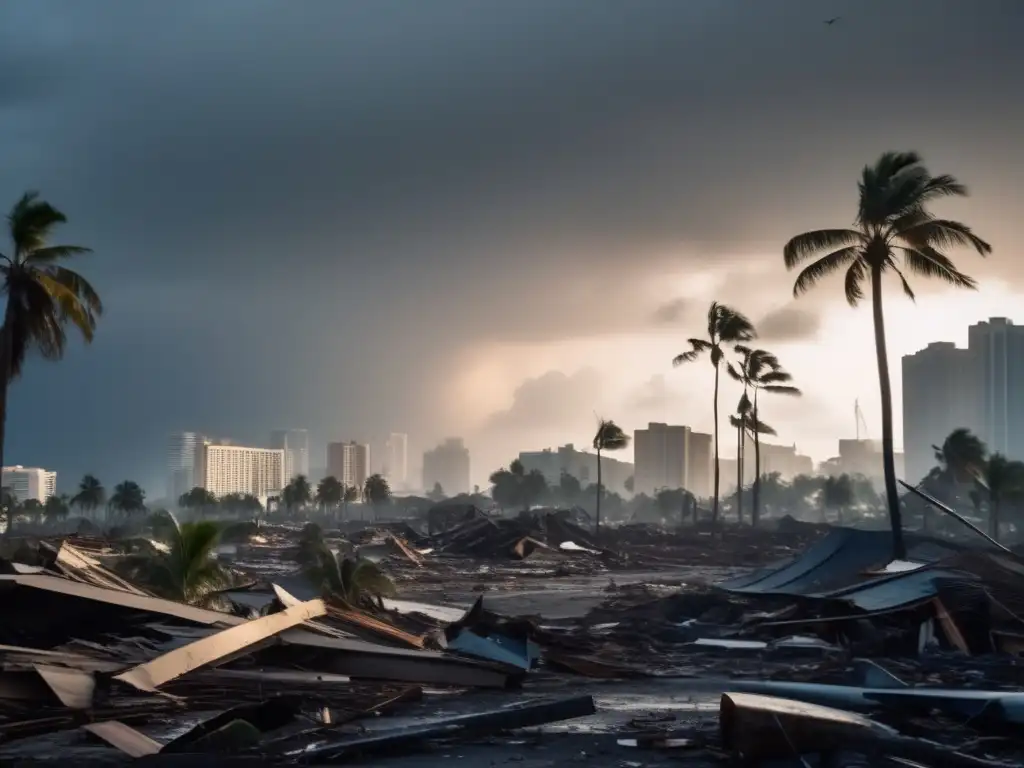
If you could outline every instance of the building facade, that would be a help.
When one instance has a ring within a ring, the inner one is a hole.
[[[576,450],[573,444],[568,444],[554,449],[545,449],[541,451],[520,452],[518,457],[526,472],[537,471],[544,476],[549,485],[555,486],[559,484],[562,473],[575,477],[584,487],[597,482],[597,453]],[[613,458],[608,452],[601,455],[602,482],[606,490],[625,496],[631,493],[626,487],[627,481],[634,476],[634,464]]]
[[[383,466],[383,473],[393,488],[405,488],[408,484],[408,436],[403,433],[391,433],[385,444],[385,460]]]
[[[987,445],[991,452],[999,452],[1012,459],[1024,460],[1024,326],[1017,326],[1005,318],[991,318],[987,321],[974,324],[968,330],[968,352],[973,356],[976,370],[976,406],[978,413],[977,424],[972,428]],[[955,425],[971,428],[971,423]]]
[[[905,460],[906,481],[914,483],[919,482],[935,465],[933,445],[940,445],[955,428],[966,427],[982,437],[983,428],[980,393],[981,373],[976,358],[977,347],[983,335],[976,330],[974,349],[959,349],[951,342],[934,342],[916,353],[902,357],[903,411],[903,441]]]
[[[203,441],[197,448],[195,467],[195,484],[219,497],[229,494],[253,495],[262,500],[279,494],[286,484],[284,450],[241,446]]]
[[[197,485],[195,468],[196,464],[197,452],[205,439],[202,435],[194,432],[181,432],[171,435],[168,443],[167,464],[167,483],[166,492],[169,499],[175,501]]]
[[[446,495],[451,496],[463,493],[469,493],[471,489],[471,474],[470,453],[461,438],[449,438],[436,447],[423,453],[422,487],[428,492],[438,483]]]
[[[633,442],[635,467],[634,492],[654,496],[659,490],[684,488],[702,499],[712,494],[713,470],[713,441],[711,435],[693,432],[689,426],[649,423],[647,429],[635,429]]]
[[[276,430],[271,435],[271,448],[284,451],[285,470],[285,476],[288,481],[298,475],[302,475],[308,478],[310,473],[309,456],[309,442],[308,431],[304,429]]]
[[[56,472],[38,468],[16,465],[2,468],[0,483],[6,489],[20,502],[34,500],[44,503],[56,493]]]
[[[346,486],[355,488],[361,493],[370,474],[370,447],[366,444],[350,441],[329,443],[327,447],[327,471],[329,476],[333,476]]]

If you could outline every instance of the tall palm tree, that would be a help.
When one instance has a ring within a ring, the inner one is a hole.
[[[60,263],[75,256],[90,253],[89,249],[80,246],[48,244],[55,229],[66,221],[65,215],[48,203],[40,199],[37,192],[27,192],[12,206],[7,222],[12,249],[6,253],[0,252],[0,275],[3,281],[2,290],[7,298],[3,324],[0,328],[0,466],[3,466],[8,389],[11,382],[20,375],[28,353],[34,349],[46,360],[61,360],[67,344],[66,328],[69,324],[75,327],[86,343],[92,342],[98,318],[102,313],[102,303],[97,293],[85,278]]]
[[[797,297],[831,274],[845,269],[845,297],[853,307],[864,297],[864,282],[870,283],[876,353],[882,410],[882,444],[886,497],[893,534],[894,559],[906,559],[894,458],[892,396],[887,353],[882,297],[882,279],[886,272],[895,272],[907,297],[915,297],[902,269],[921,277],[940,279],[955,287],[976,288],[975,280],[958,270],[944,250],[956,246],[970,247],[983,256],[991,252],[991,245],[975,235],[968,226],[958,221],[936,218],[927,209],[938,198],[967,196],[967,188],[950,175],[932,176],[915,152],[886,152],[872,165],[864,167],[860,180],[858,209],[852,228],[810,231],[792,238],[784,247],[783,256],[788,270],[806,263],[793,285]]]
[[[736,462],[737,466],[736,491],[737,519],[740,524],[743,520],[743,510],[742,501],[745,435],[751,424],[750,418],[752,406],[745,387],[737,406],[736,414],[729,416],[730,425],[736,429],[737,437],[737,455]],[[730,363],[730,374],[733,368]]]
[[[344,497],[344,486],[335,476],[329,476],[322,479],[318,484],[316,492],[316,501],[323,511],[329,511],[336,512],[337,508],[341,503]]]
[[[973,483],[976,477],[984,471],[988,450],[984,442],[967,428],[957,428],[946,437],[941,446],[932,446],[936,460],[940,466],[944,480],[948,483],[951,489],[962,483]]]
[[[363,491],[363,497],[364,501],[374,507],[387,504],[391,498],[391,491],[390,486],[386,478],[382,474],[376,473],[367,478],[364,484]]]
[[[698,359],[706,352],[714,369],[713,415],[714,425],[714,490],[712,516],[713,522],[717,524],[719,513],[720,479],[719,416],[718,412],[720,369],[725,356],[725,346],[750,341],[756,337],[756,332],[752,323],[741,313],[717,302],[712,302],[707,315],[707,338],[691,338],[687,340],[691,350],[676,356],[673,360],[673,365],[678,366]]]
[[[128,516],[145,511],[145,492],[136,482],[126,480],[116,485],[108,503],[109,508]]]
[[[70,512],[70,505],[69,498],[64,494],[59,495],[55,494],[48,497],[44,505],[44,509],[48,524],[58,524],[64,521],[68,516]]]
[[[79,483],[78,491],[71,500],[71,504],[85,513],[92,514],[106,502],[106,492],[100,480],[91,474],[86,474]]]
[[[603,488],[601,456],[603,451],[612,451],[621,450],[629,446],[630,438],[614,421],[601,419],[592,441],[592,445],[596,452],[597,466],[595,533],[600,533],[601,513],[601,500]]]
[[[347,521],[348,505],[357,502],[360,497],[360,490],[353,485],[344,485],[342,504],[342,520],[343,522]]]
[[[754,392],[750,409],[752,425],[759,425],[758,394],[762,391],[770,393],[798,396],[802,394],[799,389],[788,383],[792,381],[791,375],[783,369],[775,355],[762,349],[754,349],[744,345],[737,345],[734,351],[742,357],[738,365],[728,364],[728,371],[731,377],[743,384],[745,397],[748,390]],[[765,433],[762,429],[754,428],[751,432],[753,440],[755,469],[753,487],[752,523],[755,527],[759,524],[761,480],[760,461],[760,435]]]
[[[987,494],[989,502],[989,534],[994,540],[999,540],[1001,524],[1001,511],[1003,504],[1009,501],[1020,501],[1024,496],[1024,464],[1010,459],[1000,453],[995,453],[985,462],[977,476],[977,481]]]
[[[291,512],[307,507],[313,501],[313,491],[305,475],[299,474],[291,479],[282,492],[282,500],[286,508]]]

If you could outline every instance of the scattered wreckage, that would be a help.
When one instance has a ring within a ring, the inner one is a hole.
[[[891,562],[886,532],[804,526],[796,540],[812,542],[787,560],[712,584],[607,586],[605,603],[579,620],[500,616],[489,609],[482,595],[468,608],[380,598],[373,609],[315,594],[296,574],[270,568],[218,597],[242,611],[212,610],[158,598],[105,567],[87,541],[40,544],[37,565],[0,560],[0,763],[15,765],[43,739],[54,762],[78,751],[74,761],[190,758],[190,765],[334,764],[386,752],[417,750],[438,741],[469,740],[595,714],[595,699],[580,685],[657,686],[695,696],[720,697],[717,729],[703,721],[684,723],[670,713],[633,717],[613,735],[618,749],[657,750],[709,762],[737,756],[749,764],[816,753],[837,761],[843,752],[866,755],[872,764],[990,766],[1017,764],[1024,751],[1016,732],[1024,721],[1024,673],[1018,659],[1024,647],[1024,560],[985,541],[970,546],[908,534],[907,560]],[[429,538],[403,526],[377,527],[353,545],[415,580],[454,558],[584,558],[608,572],[642,553],[647,567],[669,559],[642,529],[620,532],[614,551],[561,514],[541,513],[507,521],[472,516]],[[422,703],[437,691],[456,692],[468,704],[443,717],[423,717]],[[413,724],[388,721],[401,712],[420,712]]]

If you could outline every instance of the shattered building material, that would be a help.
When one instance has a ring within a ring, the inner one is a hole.
[[[282,612],[268,615],[224,630],[167,653],[115,676],[114,679],[124,682],[140,690],[153,691],[166,683],[203,666],[234,657],[241,653],[251,652],[253,646],[265,643],[284,631],[304,622],[326,614],[326,606],[322,600],[313,600],[286,609]]]

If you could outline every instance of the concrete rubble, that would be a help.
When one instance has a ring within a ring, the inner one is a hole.
[[[552,750],[551,722],[571,721],[566,739],[611,738],[585,759],[593,765],[653,765],[683,757],[695,764],[802,764],[813,754],[833,764],[989,766],[1022,764],[1024,716],[1024,559],[985,540],[957,541],[909,535],[906,560],[891,561],[888,533],[783,521],[769,532],[746,529],[663,531],[640,525],[592,533],[568,511],[538,510],[505,519],[471,513],[433,521],[433,533],[400,523],[323,534],[334,550],[375,562],[398,586],[398,597],[349,602],[314,588],[295,565],[296,531],[258,529],[237,546],[229,560],[237,578],[204,608],[159,598],[116,572],[120,545],[97,538],[27,543],[0,570],[0,765],[54,765],[74,754],[74,762],[212,765],[322,765],[394,760],[457,744],[469,752],[488,744]],[[597,586],[593,608],[570,615],[502,611],[500,597],[527,591],[541,595],[582,579]],[[676,709],[617,706],[619,700],[661,702],[664,697],[718,702],[686,719]],[[685,576],[702,567],[718,568],[716,583]]]

